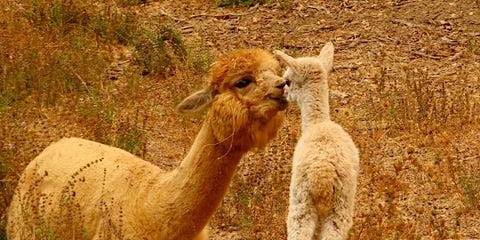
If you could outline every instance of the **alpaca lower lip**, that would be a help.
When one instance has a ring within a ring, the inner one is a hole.
[[[279,106],[280,111],[286,109],[288,105],[288,101],[287,101],[286,97],[282,96],[283,97],[275,98],[271,98],[271,99],[276,101]]]

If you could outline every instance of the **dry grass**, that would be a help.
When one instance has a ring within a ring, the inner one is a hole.
[[[182,69],[192,69],[186,73],[204,72],[209,60],[206,54],[196,58],[196,53],[204,50],[184,45],[179,36],[165,18],[150,24],[134,20],[135,12],[122,6],[136,5],[131,1],[110,2],[99,4],[95,1],[80,2],[76,1],[28,1],[1,1],[0,6],[4,13],[0,17],[0,80],[0,118],[2,123],[0,127],[0,189],[0,239],[5,239],[4,231],[5,223],[4,215],[20,173],[29,161],[52,141],[68,136],[79,136],[122,148],[140,156],[145,156],[147,151],[147,123],[156,118],[152,112],[160,104],[150,100],[158,96],[158,76],[171,75]],[[190,89],[173,82],[172,89],[178,88],[177,93],[184,93]],[[134,49],[133,58],[127,49]],[[150,46],[144,42],[153,42]],[[52,237],[46,234],[45,239]]]
[[[20,172],[49,143],[64,136],[83,137],[123,148],[167,169],[175,167],[186,152],[198,129],[202,115],[179,116],[174,107],[185,96],[203,83],[202,78],[213,57],[234,48],[259,47],[271,50],[281,48],[295,56],[316,54],[324,41],[332,40],[336,46],[335,64],[337,68],[332,74],[331,88],[349,94],[344,98],[332,98],[332,115],[353,137],[361,152],[361,170],[355,220],[350,239],[480,239],[480,178],[477,174],[480,170],[480,116],[480,43],[479,39],[480,6],[478,1],[436,2],[410,1],[270,1],[253,8],[230,5],[220,9],[215,1],[170,1],[156,2],[132,0],[101,3],[94,1],[0,0],[0,92],[0,216],[4,215]],[[288,110],[287,122],[275,140],[265,150],[249,154],[242,160],[228,194],[210,224],[213,239],[284,239],[291,155],[299,133],[298,109],[293,107]],[[5,222],[3,218],[0,222],[0,239],[5,239],[3,230]]]

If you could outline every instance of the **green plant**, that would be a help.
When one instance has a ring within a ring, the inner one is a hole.
[[[291,10],[294,6],[294,1],[292,0],[284,0],[280,1],[280,8],[283,10]]]
[[[91,20],[90,26],[96,34],[98,34],[103,40],[108,41],[116,41],[120,43],[125,45],[133,43],[137,32],[137,25],[134,14],[128,11],[124,13],[118,7],[114,6],[106,5],[99,9],[94,16],[92,22]]]
[[[138,109],[136,112],[133,119],[120,111],[119,103],[129,100],[116,97],[106,97],[105,93],[101,93],[94,89],[90,89],[90,95],[81,102],[78,106],[77,112],[85,119],[86,123],[92,131],[97,141],[123,149],[137,155],[144,155],[146,150],[145,147],[146,141],[144,133],[141,129],[145,126],[147,120],[146,115],[140,116]],[[109,88],[113,88],[113,86],[108,86]]]
[[[72,31],[82,30],[87,32],[91,30],[97,34],[103,41],[116,41],[123,44],[127,44],[131,43],[135,32],[136,23],[134,15],[131,11],[123,11],[114,4],[99,4],[93,5],[87,1],[59,0],[50,1],[42,0],[30,0],[24,15],[28,19],[41,28],[50,31],[54,31],[63,34],[68,34]],[[119,1],[126,4],[130,1]]]
[[[8,58],[4,58],[0,57],[0,61],[5,70],[3,76],[7,80],[0,84],[0,91],[3,93],[0,102],[3,109],[14,106],[17,102],[22,102],[25,98],[30,97],[42,104],[46,103],[54,105],[57,100],[67,95],[73,96],[84,94],[86,89],[83,87],[87,84],[93,85],[97,83],[103,69],[106,65],[106,59],[96,43],[90,40],[83,40],[81,43],[84,48],[80,51],[78,48],[79,40],[91,37],[91,35],[78,35],[74,37],[75,41],[71,41],[69,36],[47,35],[42,37],[45,42],[50,43],[49,47],[43,46],[44,43],[34,40],[41,37],[39,32],[34,31],[26,41],[25,46],[12,47],[6,54],[14,57]],[[22,33],[13,32],[13,35]],[[7,46],[12,44],[6,42]]]
[[[116,146],[123,149],[135,154],[138,154],[142,152],[142,138],[143,134],[141,130],[136,126],[134,125],[130,126],[126,123],[123,123],[117,134],[116,140],[114,144]]]
[[[467,175],[465,174],[459,178],[459,182],[464,195],[466,203],[470,206],[470,208],[475,210],[480,210],[480,178],[477,174]]]
[[[0,216],[0,240],[7,240],[6,231],[6,226],[7,222],[5,217]]]
[[[130,152],[134,154],[144,156],[146,151],[145,142],[146,144],[145,136],[141,128],[145,126],[147,120],[145,115],[143,120],[139,119],[139,112],[137,111],[134,119],[132,123],[128,118],[124,121],[120,121],[118,129],[115,135],[115,139],[112,145],[121,148]]]
[[[467,47],[468,51],[472,53],[473,54],[480,55],[480,40],[477,39],[479,38],[470,38],[467,43]]]
[[[213,62],[213,57],[205,45],[205,44],[201,43],[201,44],[187,48],[187,57],[189,65],[190,66],[198,72],[201,73],[206,73],[210,67]]]
[[[43,224],[42,225],[35,229],[35,239],[48,240],[55,240],[57,239],[52,229],[48,225],[44,224]]]
[[[133,6],[146,3],[150,0],[117,0],[118,4],[121,6]]]
[[[89,21],[89,17],[87,13],[87,7],[88,5],[83,2],[68,0],[56,0],[52,1],[38,0],[30,0],[26,5],[27,7],[24,16],[39,26],[46,28],[54,28],[59,29],[62,31],[68,31],[71,26],[77,24],[84,24]]]
[[[134,45],[136,49],[135,54],[136,62],[143,67],[146,73],[155,73],[164,76],[168,76],[172,74],[174,69],[174,63],[179,62],[184,62],[187,57],[187,51],[180,34],[173,26],[172,24],[160,22],[157,26],[153,26],[145,27],[141,35]]]
[[[2,143],[0,146],[1,151],[0,154],[0,188],[2,192],[0,202],[0,208],[6,208],[8,205],[10,197],[13,191],[14,186],[12,182],[9,178],[9,173],[11,172],[12,168],[11,169],[12,162],[11,162],[13,158],[15,153],[15,149],[11,146],[6,146]],[[0,210],[0,218],[2,214]]]

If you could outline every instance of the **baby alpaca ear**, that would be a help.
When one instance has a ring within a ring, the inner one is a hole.
[[[273,52],[277,59],[288,67],[292,69],[295,74],[300,75],[300,67],[296,60],[294,58],[279,50],[276,50]]]
[[[181,103],[177,105],[177,109],[182,113],[186,113],[195,112],[202,110],[207,107],[211,104],[216,94],[215,90],[211,88],[206,88],[192,94],[184,99]]]
[[[321,60],[322,64],[327,73],[331,71],[333,67],[333,63],[334,47],[332,43],[333,42],[327,42],[322,49],[318,57]]]

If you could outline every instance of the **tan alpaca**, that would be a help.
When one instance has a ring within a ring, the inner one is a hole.
[[[183,112],[194,112],[209,107],[205,120],[189,152],[177,169],[167,172],[150,163],[120,149],[94,142],[75,138],[63,139],[49,146],[27,166],[20,179],[8,212],[7,234],[10,240],[53,239],[87,239],[176,240],[207,239],[203,229],[221,201],[228,187],[234,170],[242,156],[251,148],[265,146],[275,135],[282,122],[287,101],[283,98],[284,79],[280,77],[280,66],[276,59],[266,51],[255,49],[236,51],[219,59],[211,70],[211,79],[206,88],[187,97],[177,108]]]
[[[279,59],[288,66],[284,76],[287,81],[286,91],[289,100],[297,102],[301,110],[302,124],[302,132],[295,149],[293,159],[287,224],[288,240],[334,240],[346,239],[348,232],[352,225],[352,220],[354,212],[354,202],[359,164],[359,153],[350,136],[345,132],[341,126],[331,121],[329,113],[329,103],[328,74],[333,64],[333,43],[327,43],[323,48],[319,56],[299,58],[295,59],[279,51],[275,52]]]

